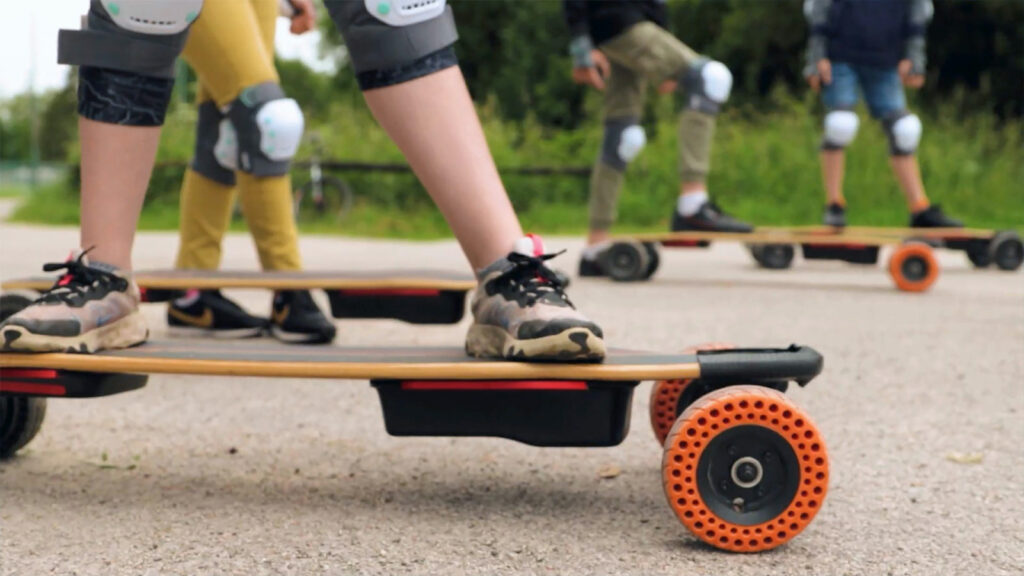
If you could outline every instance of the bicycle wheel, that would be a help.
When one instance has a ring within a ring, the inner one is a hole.
[[[295,211],[296,217],[301,223],[325,218],[340,220],[344,218],[352,208],[353,194],[350,187],[341,179],[328,176],[321,179],[322,195],[319,200],[313,197],[313,181],[307,182],[295,190]]]

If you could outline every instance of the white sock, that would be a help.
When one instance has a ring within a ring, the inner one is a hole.
[[[679,196],[677,203],[677,211],[683,216],[691,216],[697,213],[703,205],[707,203],[709,199],[707,192],[703,191],[689,192],[685,193]]]
[[[610,246],[611,241],[604,241],[597,244],[585,246],[582,251],[582,258],[585,260],[592,261],[596,260],[599,254]]]

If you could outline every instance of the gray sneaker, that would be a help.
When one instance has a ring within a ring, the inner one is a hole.
[[[83,252],[64,263],[52,263],[44,265],[44,271],[67,270],[57,283],[33,303],[0,324],[3,351],[30,352],[62,352],[91,353],[105,349],[130,347],[144,342],[148,336],[147,326],[138,309],[141,295],[136,284],[113,268],[97,264],[91,266]]]
[[[543,264],[557,255],[542,255],[538,249],[538,255],[532,256],[518,251],[496,261],[478,273],[479,284],[472,299],[472,311],[474,319],[467,336],[466,351],[471,356],[527,361],[553,361],[600,362],[606,356],[602,330],[575,308],[564,292],[564,287],[555,273]]]

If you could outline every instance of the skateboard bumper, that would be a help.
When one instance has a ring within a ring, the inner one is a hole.
[[[115,373],[98,373],[64,370],[42,369],[2,368],[0,372],[0,396],[58,397],[75,398],[87,398],[107,396],[142,388],[148,381],[148,375]]]

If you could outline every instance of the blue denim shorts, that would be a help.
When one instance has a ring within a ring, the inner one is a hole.
[[[853,109],[859,100],[858,88],[863,95],[872,117],[882,120],[906,109],[906,100],[898,70],[894,67],[880,68],[836,62],[832,62],[832,83],[824,86],[822,93],[823,103],[828,110],[841,109]]]

